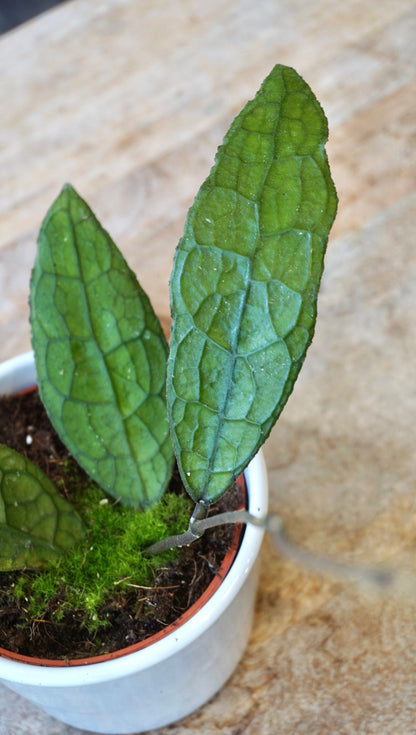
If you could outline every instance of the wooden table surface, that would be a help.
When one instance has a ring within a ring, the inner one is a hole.
[[[158,0],[71,0],[0,38],[1,98],[0,139],[0,359],[30,349],[27,296],[38,228],[47,208],[64,182],[70,181],[90,203],[129,261],[160,314],[168,315],[168,281],[172,257],[190,202],[211,166],[216,148],[231,120],[277,61],[294,66],[309,82],[326,110],[330,124],[329,157],[340,200],[339,212],[329,243],[315,339],[292,397],[266,445],[272,508],[283,516],[294,538],[312,551],[361,564],[387,561],[399,570],[416,568],[415,415],[416,278],[415,107],[416,10],[413,0],[256,0],[178,0],[169,4]],[[409,735],[416,732],[416,586],[412,583],[380,598],[337,581],[315,575],[276,555],[267,541],[263,550],[261,581],[252,637],[243,660],[225,688],[205,707],[177,725],[158,731],[158,735],[238,735],[311,735],[363,733]],[[0,733],[64,735],[80,733],[51,719],[0,687]]]

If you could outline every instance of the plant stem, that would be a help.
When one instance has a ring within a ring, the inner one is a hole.
[[[292,541],[286,532],[283,520],[277,514],[269,514],[261,519],[245,510],[228,511],[209,517],[200,517],[204,510],[208,513],[208,505],[203,509],[197,504],[188,529],[185,533],[166,538],[145,549],[148,554],[155,555],[172,548],[188,545],[203,535],[205,531],[211,528],[231,523],[246,523],[262,528],[269,532],[272,539],[279,552],[294,562],[312,571],[344,581],[357,583],[379,591],[391,591],[393,587],[397,587],[398,574],[392,569],[384,569],[373,566],[364,566],[347,563],[316,555],[300,547]]]
[[[260,527],[266,527],[268,517],[262,519],[255,516],[244,510],[227,511],[213,516],[196,519],[195,513],[199,504],[198,503],[190,522],[188,529],[185,533],[165,538],[149,547],[145,550],[148,554],[155,555],[172,548],[180,547],[188,545],[203,535],[205,531],[211,528],[232,523],[248,523]],[[207,510],[208,512],[208,505],[204,504]]]

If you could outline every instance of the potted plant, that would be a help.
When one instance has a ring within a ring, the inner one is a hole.
[[[182,625],[138,650],[125,649],[102,661],[34,662],[0,651],[0,680],[56,717],[76,727],[105,733],[140,732],[173,722],[205,702],[228,678],[242,654],[251,624],[258,555],[265,526],[277,525],[267,517],[266,475],[259,451],[289,397],[314,332],[317,298],[327,238],[336,212],[337,201],[324,147],[327,136],[326,117],[309,87],[293,69],[276,65],[253,100],[238,114],[218,151],[213,167],[192,205],[176,252],[170,284],[172,329],[169,347],[148,299],[113,242],[73,188],[66,185],[47,214],[40,233],[30,295],[33,359],[28,354],[1,366],[0,393],[19,391],[36,381],[50,420],[72,455],[109,498],[137,513],[157,505],[169,483],[175,457],[185,490],[196,504],[187,530],[175,537],[155,542],[148,553],[193,542],[210,526],[244,520],[248,524],[232,566],[210,599]],[[32,464],[6,447],[0,450],[0,562],[2,570],[48,566],[89,540],[81,518]],[[243,471],[248,484],[248,509],[207,517],[208,510]]]

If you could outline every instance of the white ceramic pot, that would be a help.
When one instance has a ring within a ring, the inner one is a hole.
[[[164,726],[186,716],[210,699],[222,686],[233,672],[242,655],[250,633],[258,573],[258,558],[264,531],[260,529],[248,526],[230,571],[211,598],[189,619],[165,637],[140,650],[108,660],[82,665],[57,667],[32,664],[0,656],[0,681],[57,719],[76,727],[98,733],[137,733]],[[36,379],[32,353],[28,353],[0,364],[0,395],[22,390],[34,384]],[[250,464],[245,473],[249,497],[249,511],[255,515],[262,516],[267,512],[267,480],[264,462],[260,454]]]

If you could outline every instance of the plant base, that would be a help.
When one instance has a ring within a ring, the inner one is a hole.
[[[75,727],[97,733],[138,733],[167,725],[189,714],[213,696],[231,675],[242,655],[250,634],[257,581],[258,557],[264,533],[262,529],[248,526],[231,569],[210,599],[186,621],[167,635],[142,649],[109,660],[74,666],[34,665],[0,656],[0,681],[57,719]],[[33,361],[29,353],[0,366],[0,393],[14,393],[34,383]],[[262,517],[267,513],[267,481],[263,459],[258,455],[250,464],[245,473],[249,498],[249,512]]]

